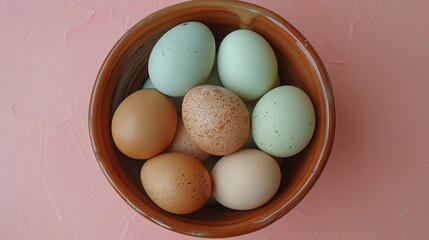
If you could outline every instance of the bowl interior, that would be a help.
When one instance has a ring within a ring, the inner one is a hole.
[[[166,228],[188,235],[208,237],[228,237],[251,232],[266,226],[290,211],[307,193],[320,175],[326,163],[332,145],[334,129],[334,102],[328,77],[321,61],[312,47],[296,29],[276,14],[266,9],[248,3],[231,1],[195,1],[178,4],[159,11],[145,18],[126,33],[118,42],[106,58],[101,68],[94,87],[90,107],[89,128],[94,151],[99,164],[110,183],[126,202],[138,212],[150,220]],[[279,190],[270,202],[257,209],[245,211],[234,211],[221,206],[204,207],[195,213],[187,215],[176,215],[163,211],[152,202],[143,189],[140,180],[139,173],[144,161],[131,159],[122,154],[115,146],[111,136],[110,127],[113,114],[120,102],[131,93],[141,88],[148,75],[147,64],[150,51],[162,34],[172,27],[186,21],[198,21],[204,23],[212,30],[218,45],[228,33],[239,28],[250,29],[259,33],[270,43],[276,54],[279,66],[279,77],[282,85],[294,85],[304,90],[312,100],[316,113],[316,126],[314,135],[308,146],[300,153],[284,160],[282,167],[282,180]]]

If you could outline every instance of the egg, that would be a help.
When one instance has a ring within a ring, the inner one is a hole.
[[[260,149],[269,154],[276,157],[289,157],[298,153],[303,150],[310,141],[314,132],[316,120],[314,107],[308,95],[302,90],[294,86],[282,86],[272,89],[262,97],[257,103],[253,111],[252,118],[252,135],[256,144]]]
[[[201,162],[189,154],[174,152],[176,153],[165,153],[157,156],[146,161],[141,168],[140,175],[143,188],[153,202],[162,209],[171,213],[178,214],[188,214],[196,211],[202,207],[207,201],[211,192],[211,179],[209,173]]]
[[[202,85],[193,88],[185,95],[182,106],[182,116],[185,128],[189,133],[192,139],[198,147],[204,151],[214,155],[225,155],[233,153],[242,147],[248,137],[250,130],[250,117],[247,109],[243,101],[236,95],[232,92],[222,87],[210,85]]]
[[[235,93],[245,101],[251,101],[259,98],[264,94],[271,89],[276,80],[278,69],[276,56],[270,44],[260,35],[254,31],[243,29],[239,29],[228,34],[222,41],[218,49],[217,64],[218,73],[223,86]]]
[[[186,129],[184,127],[182,118],[179,118],[178,120],[176,133],[174,138],[172,142],[166,151],[169,152],[180,152],[189,154],[193,156],[202,162],[206,160],[206,159],[211,155],[206,152],[202,150],[194,143]]]
[[[247,210],[256,208],[266,203],[274,196],[280,185],[281,173],[278,163],[269,155],[257,149],[242,149],[237,152],[227,156],[222,157],[215,165],[211,173],[213,184],[213,196],[219,203],[226,207],[237,210]]]
[[[214,63],[216,49],[214,36],[208,27],[201,23],[192,21],[183,23],[174,27],[168,31],[157,41],[150,54],[148,62],[148,69],[150,78],[154,86],[161,92],[169,96],[176,97],[184,96],[186,92],[193,87],[203,83],[209,75]]]
[[[115,111],[113,116],[111,126],[112,136],[115,144],[121,152],[129,157],[137,159],[148,159],[164,151],[170,144],[175,134],[177,123],[177,114],[174,105],[170,99],[155,89],[142,89],[131,94],[122,101]]]

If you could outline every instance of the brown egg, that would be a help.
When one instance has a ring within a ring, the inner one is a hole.
[[[182,116],[185,128],[189,133],[196,145],[204,151],[214,155],[226,155],[234,152],[241,148],[245,142],[249,134],[250,128],[250,124],[249,113],[243,101],[231,91],[221,87],[210,85],[202,85],[193,88],[185,95],[182,106]]]
[[[184,128],[183,121],[180,117],[178,120],[176,133],[174,138],[172,142],[166,151],[169,152],[178,152],[187,153],[193,156],[202,162],[206,160],[210,155],[210,154],[202,150],[194,143],[186,129]]]
[[[175,134],[177,122],[177,113],[174,105],[170,99],[155,89],[144,89],[133,93],[123,100],[116,110],[113,117],[111,126],[113,139],[116,145],[122,153],[132,158],[139,159],[148,159],[160,153],[166,149],[171,142]]]
[[[176,152],[174,153],[165,153],[157,156],[146,161],[141,170],[140,174],[143,187],[150,198],[156,205],[168,212],[178,214],[188,214],[196,211],[202,207],[207,201],[211,193],[211,181],[209,173],[201,162],[189,154]]]

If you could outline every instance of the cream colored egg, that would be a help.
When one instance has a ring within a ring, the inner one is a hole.
[[[215,165],[211,173],[214,188],[213,195],[219,203],[226,207],[237,210],[247,210],[256,208],[268,202],[275,194],[280,184],[281,176],[281,172],[278,163],[269,155],[257,149],[242,149],[237,152],[227,156],[222,157]]]

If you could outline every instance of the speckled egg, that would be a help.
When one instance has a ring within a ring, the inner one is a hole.
[[[225,155],[233,153],[242,147],[248,137],[250,130],[250,120],[249,113],[243,101],[231,91],[218,86],[208,85],[201,85],[192,89],[185,95],[182,106],[182,114],[184,125],[196,145],[204,151],[214,155]]]
[[[170,29],[157,41],[150,54],[148,62],[148,72],[154,86],[161,92],[169,96],[176,97],[184,96],[187,91],[193,87],[203,83],[209,75],[214,64],[216,47],[214,37],[210,29],[205,25],[199,22],[192,21],[180,24]]]
[[[141,169],[140,174],[142,184],[144,189],[152,201],[161,208],[171,213],[178,214],[188,214],[196,211],[202,207],[207,201],[211,193],[211,179],[209,174],[205,167],[199,160],[188,154],[176,152],[174,153],[165,153],[147,160]]]
[[[288,157],[296,154],[303,150],[310,141],[314,133],[316,121],[315,112],[312,102],[306,93],[302,90],[294,86],[281,86],[271,90],[262,97],[257,103],[252,114],[252,135],[256,144],[260,149],[269,154],[276,157]]]

